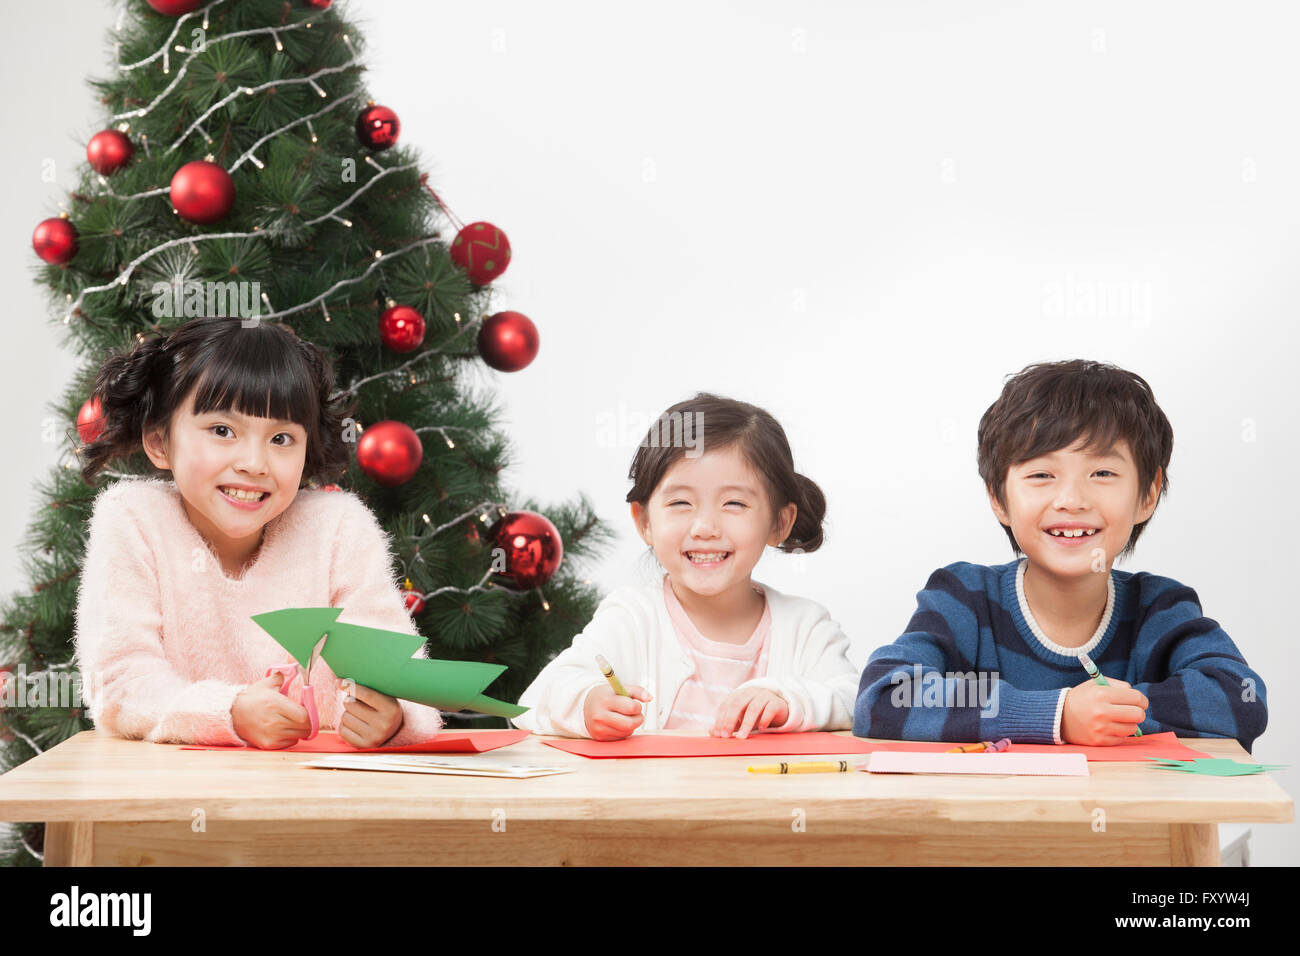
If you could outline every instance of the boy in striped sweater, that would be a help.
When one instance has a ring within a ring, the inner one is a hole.
[[[1167,577],[1111,570],[1116,557],[1128,556],[1167,488],[1173,431],[1143,378],[1108,364],[1074,360],[1029,366],[1006,382],[1001,396],[985,413],[978,427],[978,462],[994,514],[1005,529],[1018,560],[996,567],[957,562],[932,573],[904,635],[872,653],[861,677],[852,728],[857,736],[968,742],[1009,738],[1014,742],[1113,745],[1136,733],[1175,732],[1182,736],[1235,737],[1248,752],[1267,724],[1265,685],[1217,622],[1203,615],[1195,591]],[[1109,681],[1106,687],[1087,678],[1079,654],[1089,655]]]

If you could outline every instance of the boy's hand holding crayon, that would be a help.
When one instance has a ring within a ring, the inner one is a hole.
[[[648,703],[653,699],[645,689],[637,685],[627,685],[628,696],[617,694],[609,684],[602,684],[589,691],[584,704],[584,715],[587,732],[593,740],[616,740],[626,738],[642,724],[645,718],[640,701]]]
[[[779,726],[785,723],[789,716],[788,704],[782,695],[769,689],[754,687],[741,687],[730,693],[721,704],[713,727],[710,732],[713,736],[730,736],[734,731],[737,738],[746,738],[751,730],[761,732],[772,726]]]
[[[1112,678],[1107,685],[1101,685],[1090,679],[1070,689],[1067,694],[1061,718],[1061,735],[1066,743],[1090,746],[1119,744],[1134,734],[1137,727],[1145,718],[1145,708],[1150,705],[1148,699],[1124,681]]]

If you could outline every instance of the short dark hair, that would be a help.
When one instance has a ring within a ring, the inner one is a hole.
[[[652,426],[636,452],[628,474],[634,483],[625,500],[645,505],[669,469],[686,454],[686,447],[698,445],[701,454],[735,447],[764,482],[774,515],[789,502],[796,504],[796,518],[787,539],[776,546],[781,551],[813,552],[822,545],[826,504],[824,495],[815,482],[795,471],[790,446],[782,427],[768,411],[744,402],[702,392],[667,409]],[[676,437],[683,440],[663,441],[663,435],[676,427]]]
[[[286,324],[260,322],[245,326],[239,317],[212,316],[193,319],[168,333],[141,337],[128,348],[109,355],[97,373],[93,393],[102,403],[102,434],[81,450],[83,482],[90,485],[111,459],[139,451],[144,430],[169,427],[171,416],[194,388],[194,414],[233,410],[252,417],[285,419],[303,426],[308,436],[301,486],[310,480],[333,481],[345,471],[351,458],[343,434],[343,420],[354,412],[356,403],[346,394],[331,398],[336,380],[329,360],[317,346],[302,339]]]
[[[1083,442],[1088,450],[1107,451],[1121,440],[1129,445],[1138,472],[1139,500],[1143,500],[1158,475],[1162,478],[1157,500],[1168,492],[1168,466],[1173,450],[1173,428],[1155,400],[1149,384],[1138,375],[1107,363],[1079,359],[1030,365],[1006,380],[1000,397],[984,413],[978,427],[978,471],[987,488],[1005,510],[1007,469],[1018,463]],[[1136,524],[1120,557],[1129,555],[1145,526],[1146,521]],[[1016,556],[1022,553],[1010,527],[1003,525]]]

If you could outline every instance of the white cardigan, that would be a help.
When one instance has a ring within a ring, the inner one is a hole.
[[[585,698],[592,689],[605,684],[594,656],[602,654],[625,685],[640,684],[652,695],[652,702],[642,705],[646,718],[636,733],[660,731],[666,722],[679,689],[694,670],[693,658],[680,644],[668,612],[662,575],[654,585],[618,587],[600,603],[591,621],[566,650],[549,662],[518,700],[531,710],[512,719],[515,725],[537,733],[587,738],[584,711]],[[788,701],[789,717],[777,730],[784,732],[850,729],[860,675],[847,659],[848,639],[824,607],[808,599],[787,595],[755,582],[766,594],[771,616],[766,676],[739,684],[776,690]]]

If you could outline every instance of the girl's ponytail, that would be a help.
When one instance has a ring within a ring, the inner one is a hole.
[[[822,545],[824,537],[823,526],[827,508],[825,496],[817,484],[802,474],[794,473],[795,493],[792,499],[797,507],[796,517],[789,536],[777,548],[788,553],[796,551],[806,553],[815,551]]]
[[[103,428],[99,437],[82,448],[82,478],[86,484],[93,485],[95,476],[116,456],[133,454],[140,446],[145,424],[154,424],[154,413],[172,363],[167,348],[167,339],[162,336],[151,336],[137,342],[127,350],[113,354],[102,365],[95,379],[93,394],[101,403]]]

